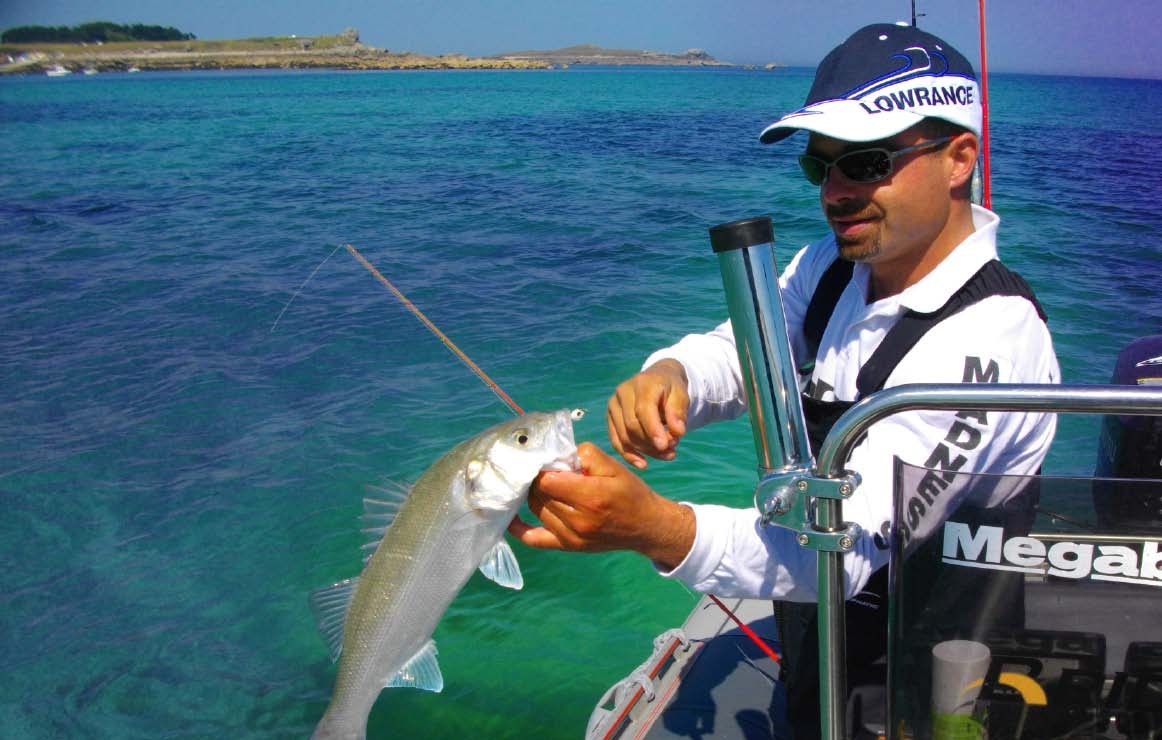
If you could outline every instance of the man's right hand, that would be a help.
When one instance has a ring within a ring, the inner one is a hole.
[[[645,455],[666,461],[676,458],[676,447],[680,439],[686,432],[686,415],[689,404],[688,381],[684,367],[677,360],[663,359],[618,385],[607,406],[607,425],[612,446],[629,463],[640,470],[648,466]]]

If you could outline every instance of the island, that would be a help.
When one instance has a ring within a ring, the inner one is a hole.
[[[164,40],[124,40],[122,36],[106,36],[109,40],[76,41],[66,34],[77,29],[61,29],[61,38],[70,40],[11,41],[9,31],[0,45],[0,74],[44,74],[62,76],[75,73],[132,72],[151,70],[288,69],[394,70],[427,69],[558,69],[576,65],[736,66],[718,60],[699,48],[679,53],[603,48],[589,43],[555,50],[509,52],[486,57],[472,57],[454,52],[436,56],[378,48],[362,43],[357,29],[350,28],[336,35],[267,37],[230,40],[200,40],[167,27]],[[158,27],[134,26],[151,30]]]
[[[398,52],[362,44],[357,29],[348,29],[341,34],[315,37],[290,36],[226,40],[120,41],[89,43],[24,42],[0,44],[0,74],[39,74],[60,75],[78,72],[92,73],[118,71],[236,69],[306,69],[315,68],[355,70],[440,69],[545,69],[553,66],[548,62],[497,58],[473,58],[462,54],[426,55],[406,51]]]
[[[622,49],[609,49],[589,44],[584,44],[553,50],[509,52],[497,55],[491,58],[519,62],[538,62],[562,67],[572,65],[602,65],[606,66],[639,65],[680,66],[737,66],[730,63],[719,61],[701,49],[690,49],[681,53],[675,53]]]

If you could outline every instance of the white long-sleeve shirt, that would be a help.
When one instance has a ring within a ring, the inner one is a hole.
[[[893,511],[892,477],[894,456],[914,465],[979,473],[1034,474],[1041,465],[1055,432],[1055,414],[956,411],[905,411],[875,423],[844,466],[859,473],[862,483],[843,505],[843,519],[860,524],[866,534],[844,560],[848,598],[860,591],[872,573],[887,562],[888,551],[876,546],[873,534],[888,531]],[[1060,371],[1048,329],[1029,300],[1014,296],[991,296],[936,324],[899,363],[883,387],[922,382],[1059,383]],[[820,342],[811,381],[814,397],[824,400],[855,401],[857,373],[905,311],[930,312],[937,310],[988,261],[996,258],[997,215],[974,205],[974,232],[930,273],[898,295],[867,303],[870,267],[857,263]],[[699,591],[724,595],[814,601],[817,582],[816,554],[797,545],[794,532],[775,526],[761,527],[756,510],[689,504],[696,514],[697,530],[692,550],[678,567],[664,575],[680,580]],[[747,409],[731,326],[727,321],[708,333],[689,336],[647,358],[646,367],[666,357],[682,362],[689,380],[688,430],[713,421],[737,417]],[[780,277],[781,295],[796,363],[808,359],[802,327],[806,310],[818,282],[837,254],[833,235],[801,249]],[[998,488],[970,494],[953,486],[943,493],[939,506],[918,506],[905,524],[917,539],[926,535],[969,496],[975,504],[992,507],[1012,493]]]

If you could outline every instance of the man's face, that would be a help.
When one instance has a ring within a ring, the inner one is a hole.
[[[886,267],[898,261],[903,269],[921,259],[925,251],[937,240],[948,221],[951,207],[948,169],[943,149],[929,149],[904,154],[894,160],[892,175],[875,183],[859,183],[846,178],[838,168],[832,167],[820,188],[821,206],[836,238],[841,256],[846,259]],[[888,139],[874,142],[848,142],[815,134],[811,135],[805,152],[830,162],[848,152],[871,148],[881,148],[893,151],[929,140],[915,129],[910,129]]]

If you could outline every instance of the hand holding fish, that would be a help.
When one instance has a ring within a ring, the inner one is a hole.
[[[645,469],[648,464],[644,455],[667,461],[675,459],[677,443],[686,431],[686,415],[689,404],[688,381],[684,367],[675,360],[663,359],[620,384],[608,402],[607,411],[607,424],[612,445],[625,460],[639,469]]]
[[[665,569],[672,569],[682,562],[693,545],[696,525],[693,511],[656,493],[639,477],[615,459],[591,443],[583,443],[577,447],[583,473],[548,472],[541,474],[532,487],[528,502],[530,509],[543,522],[541,527],[533,527],[516,517],[509,526],[509,532],[527,545],[538,548],[590,552],[629,550],[640,552]]]

